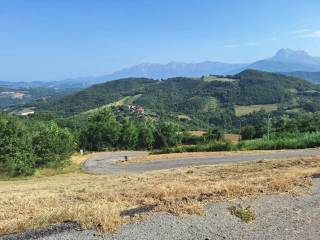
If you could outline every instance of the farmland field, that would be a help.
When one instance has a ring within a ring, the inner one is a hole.
[[[212,76],[205,76],[203,79],[204,81],[209,82],[216,81],[229,82],[233,82],[236,80],[229,78],[222,77]]]
[[[252,105],[244,106],[236,105],[235,108],[235,113],[237,117],[243,116],[255,112],[262,110],[264,110],[268,112],[276,111],[278,108],[277,104],[265,104],[263,105]]]

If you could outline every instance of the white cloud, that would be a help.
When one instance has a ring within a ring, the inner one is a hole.
[[[320,30],[315,30],[317,31],[313,31],[309,32],[306,34],[301,35],[301,37],[310,38],[320,38]]]

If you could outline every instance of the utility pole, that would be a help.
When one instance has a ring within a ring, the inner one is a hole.
[[[268,141],[270,140],[270,119],[271,121],[270,116],[270,112],[268,115],[267,127],[267,131]]]
[[[239,124],[240,122],[239,126],[240,124],[239,131],[239,141],[243,140],[242,139],[241,133],[242,123],[241,119],[239,119]]]

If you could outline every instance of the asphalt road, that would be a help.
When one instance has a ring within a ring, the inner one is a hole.
[[[267,152],[255,154],[246,154],[242,153],[241,155],[225,156],[220,157],[216,156],[212,157],[204,157],[182,158],[168,159],[149,162],[130,164],[114,164],[115,161],[124,159],[124,156],[132,157],[137,156],[142,156],[148,154],[145,152],[113,152],[99,153],[87,160],[82,168],[86,171],[97,173],[112,174],[139,172],[168,169],[189,166],[206,165],[226,163],[231,163],[275,159],[288,158],[305,157],[320,156],[320,149],[302,149],[300,150],[288,150],[272,152]]]

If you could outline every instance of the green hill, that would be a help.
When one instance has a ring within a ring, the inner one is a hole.
[[[160,118],[166,117],[175,118],[179,115],[184,114],[188,115],[192,119],[190,124],[194,125],[203,126],[209,124],[217,124],[232,125],[232,122],[236,121],[235,107],[244,106],[255,106],[252,110],[248,109],[248,114],[258,109],[266,109],[258,105],[274,104],[274,107],[269,111],[276,111],[280,105],[284,109],[296,108],[303,108],[306,102],[310,104],[314,103],[319,90],[317,86],[303,80],[279,74],[270,73],[253,70],[246,70],[238,74],[225,77],[221,76],[215,77],[210,75],[210,82],[207,77],[197,78],[186,78],[182,77],[163,80],[155,80],[143,78],[129,78],[117,80],[93,86],[72,95],[58,99],[53,99],[46,101],[39,101],[36,105],[39,110],[49,111],[53,111],[59,114],[72,115],[98,108],[107,105],[119,106],[132,104],[144,107],[147,112],[151,112]]]
[[[315,84],[320,84],[320,72],[311,72],[299,71],[295,71],[297,72],[293,72],[283,73],[286,75],[296,77],[307,80],[308,81]]]

